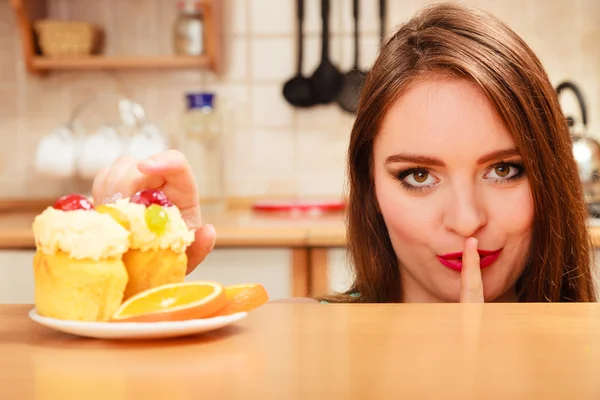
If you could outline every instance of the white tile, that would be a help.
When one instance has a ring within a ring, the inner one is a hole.
[[[292,34],[295,30],[295,11],[294,2],[287,0],[251,0],[249,5],[250,9],[250,20],[252,33],[261,35],[266,34]]]
[[[18,150],[19,144],[19,140],[18,101],[17,97],[18,89],[16,85],[11,84],[0,85],[0,172],[0,176],[14,174],[25,161],[19,158]]]
[[[221,107],[221,111],[224,116],[225,122],[224,126],[228,133],[232,133],[235,129],[249,127],[251,124],[251,114],[252,110],[250,102],[250,86],[242,84],[226,84],[219,87],[214,87],[209,84],[205,89],[215,91],[218,101],[218,107]]]
[[[258,128],[288,128],[291,126],[292,112],[292,107],[286,103],[282,93],[282,88],[283,84],[276,84],[268,85],[255,85],[252,89],[252,95],[253,121],[254,126]]]
[[[298,179],[297,184],[297,192],[299,196],[314,197],[318,196],[331,197],[340,197],[344,192],[344,184],[343,175],[341,174],[336,175],[319,173],[309,176],[304,176]]]
[[[280,82],[284,82],[295,74],[296,64],[296,47],[292,42],[291,38],[257,38],[252,40],[251,49],[252,69],[252,79],[255,81]]]
[[[298,192],[304,195],[340,195],[344,189],[346,166],[346,158],[349,135],[344,132],[334,132],[323,130],[304,130],[297,133],[296,150],[296,171]]]
[[[501,1],[485,0],[479,0],[475,1],[471,0],[472,5],[480,8],[492,14],[506,24],[518,34],[524,36],[529,36],[534,27],[533,21],[535,17],[535,7],[534,0],[505,0]],[[547,7],[551,1],[545,1],[542,7]],[[551,23],[551,20],[546,21]]]
[[[364,37],[360,39],[359,60],[359,65],[364,69],[368,69],[372,66],[379,54],[380,48],[380,42],[378,36],[369,35]]]
[[[0,37],[6,38],[7,36],[12,37],[16,37],[18,33],[16,21],[15,14],[9,1],[4,0],[0,2]]]
[[[225,46],[227,53],[224,61],[225,67],[224,78],[232,82],[237,82],[244,81],[248,76],[248,40],[244,37],[235,37],[228,40],[225,38],[226,41]]]
[[[6,38],[0,36],[0,58],[3,62],[0,66],[0,84],[13,84],[17,81],[18,65],[19,60],[21,60],[22,56],[21,48],[15,39],[10,37]]]
[[[178,11],[175,3],[171,0],[159,0],[157,4],[157,37],[156,43],[157,53],[164,54],[174,54],[173,26],[178,17]]]
[[[253,158],[250,150],[252,146],[252,131],[243,129],[239,129],[234,132],[228,141],[225,160],[227,175],[227,193],[234,195],[241,195],[247,190],[239,186],[239,182],[251,181],[254,177],[251,170]]]
[[[253,168],[255,174],[266,178],[270,181],[283,181],[292,179],[294,175],[295,156],[294,135],[291,130],[255,130],[252,136],[252,146]]]
[[[411,3],[403,0],[388,0],[387,5],[385,26],[386,28],[386,35],[396,30],[400,24],[407,22],[421,5],[419,0],[413,0]],[[379,21],[379,8],[377,6],[376,15],[377,21]],[[377,23],[377,33],[379,36],[379,22]]]
[[[234,35],[245,35],[248,31],[248,0],[224,0],[223,14],[225,34]]]
[[[367,35],[364,35],[359,38],[358,59],[359,68],[365,69],[369,69],[372,65],[379,53],[380,47],[379,36],[374,34]],[[341,44],[336,61],[341,71],[346,72],[350,70],[354,66],[355,50],[354,45],[355,45],[353,37],[344,37],[336,39],[336,43],[338,42]]]
[[[68,18],[74,20],[80,20],[89,22],[101,28],[102,29],[106,24],[111,4],[110,0],[83,1],[79,0],[67,0],[66,2],[67,6]]]
[[[297,127],[300,131],[304,130],[327,129],[337,126],[340,119],[341,111],[337,104],[333,104],[316,106],[309,108],[296,110],[296,123]]]
[[[68,0],[48,0],[47,7],[48,17],[54,19],[60,19],[64,20],[68,19],[69,15]]]

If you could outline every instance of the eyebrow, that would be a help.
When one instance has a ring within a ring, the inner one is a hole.
[[[387,157],[385,163],[386,164],[401,162],[408,162],[417,164],[432,166],[444,166],[444,162],[439,159],[429,156],[406,154],[394,154]],[[478,164],[483,164],[492,161],[520,154],[516,148],[512,148],[495,151],[482,156],[477,161]]]

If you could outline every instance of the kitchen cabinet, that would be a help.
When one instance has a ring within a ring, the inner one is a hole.
[[[36,36],[33,27],[34,21],[44,19],[47,14],[47,0],[10,0],[16,17],[21,38],[22,53],[27,70],[34,74],[41,74],[56,70],[106,70],[129,69],[151,69],[208,68],[217,74],[221,73],[222,67],[221,17],[222,19],[221,0],[203,0],[204,20],[205,55],[197,56],[180,56],[176,55],[156,56],[115,56],[93,55],[85,57],[67,58],[57,58],[45,57],[38,53]]]
[[[21,304],[26,303],[33,303],[34,291],[32,263],[32,259],[35,253],[35,250],[0,250],[0,304],[13,303]]]
[[[281,248],[217,248],[191,273],[187,276],[186,280],[213,280],[228,285],[243,283],[260,283],[265,287],[271,299],[283,299],[293,297],[292,277],[293,271],[293,250]],[[32,265],[34,250],[7,250],[0,250],[0,303],[34,303],[34,287]],[[329,288],[328,292],[345,290],[350,282],[346,266],[345,249],[330,249],[328,253],[328,264],[327,272]]]
[[[292,297],[291,278],[291,261],[292,251],[283,249],[215,249],[185,280],[214,280],[227,285],[242,283],[259,283],[263,285],[272,299],[279,299]],[[0,250],[0,303],[34,303],[34,287],[32,261],[35,250]]]

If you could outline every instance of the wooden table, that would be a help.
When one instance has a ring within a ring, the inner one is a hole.
[[[74,337],[47,329],[32,322],[25,316],[30,306],[0,305],[0,399],[68,399],[279,399],[512,399],[600,399],[600,304],[400,304],[336,305],[271,303],[253,311],[248,318],[222,330],[200,336],[165,341],[127,342],[106,341]]]

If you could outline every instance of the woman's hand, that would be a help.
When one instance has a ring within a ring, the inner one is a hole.
[[[473,238],[468,238],[465,242],[465,247],[463,251],[461,278],[460,303],[483,303],[484,299],[482,278],[481,274],[480,259],[477,249],[478,245],[477,239]]]
[[[92,194],[96,204],[104,203],[116,198],[129,197],[141,189],[154,188],[162,190],[173,204],[179,208],[188,228],[196,230],[194,243],[187,249],[188,265],[188,274],[196,268],[213,249],[216,237],[213,225],[203,225],[202,222],[198,191],[192,171],[185,157],[180,151],[170,150],[152,156],[144,160],[138,160],[131,157],[122,157],[116,160],[111,167],[100,171],[96,176],[93,183]]]

